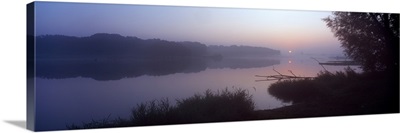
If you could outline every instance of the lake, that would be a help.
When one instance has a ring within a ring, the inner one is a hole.
[[[188,59],[178,61],[173,59],[153,61],[137,60],[120,60],[112,59],[102,60],[98,59],[92,60],[88,59],[74,60],[70,59],[54,60],[37,60],[36,65],[36,119],[37,129],[42,130],[51,130],[66,129],[66,125],[74,123],[79,125],[83,122],[89,122],[93,119],[96,120],[107,118],[110,114],[110,119],[119,118],[129,118],[131,109],[140,103],[158,99],[167,98],[173,103],[177,99],[186,98],[198,93],[202,93],[209,89],[215,92],[226,88],[230,90],[241,88],[247,90],[252,96],[257,110],[278,108],[284,106],[290,105],[292,103],[285,103],[270,95],[267,90],[270,84],[277,81],[269,81],[255,82],[263,78],[255,77],[255,75],[275,75],[277,74],[273,69],[283,74],[291,75],[290,70],[297,76],[304,76],[311,77],[316,76],[318,72],[324,70],[316,61],[305,55],[281,57],[253,59],[220,59],[218,60]],[[332,72],[342,70],[345,66],[325,66],[328,71]],[[313,56],[322,62],[330,61],[335,59],[322,56]]]

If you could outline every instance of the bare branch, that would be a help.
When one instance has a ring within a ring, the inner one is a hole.
[[[275,72],[279,74],[280,75],[273,75],[265,76],[259,75],[255,75],[255,77],[257,77],[266,78],[264,79],[259,80],[255,80],[256,82],[265,81],[270,81],[279,80],[277,81],[285,80],[300,79],[312,79],[315,77],[302,77],[296,76],[291,70],[287,70],[294,76],[288,75],[284,75],[280,73],[274,69],[273,69]]]
[[[275,70],[273,65],[273,70],[277,73],[282,76],[282,74]]]
[[[297,77],[291,70],[287,70],[295,77]]]
[[[321,63],[322,62],[320,62],[315,58],[311,57],[311,59],[313,59],[318,62],[319,65],[327,72],[333,74],[327,70]]]

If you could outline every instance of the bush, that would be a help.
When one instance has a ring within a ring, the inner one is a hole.
[[[132,120],[135,125],[149,125],[170,124],[187,123],[210,122],[224,121],[239,120],[244,120],[250,118],[251,114],[254,109],[254,103],[251,98],[247,91],[240,89],[231,92],[226,89],[221,91],[213,92],[211,90],[207,90],[204,94],[196,94],[193,96],[185,99],[177,100],[176,106],[171,106],[167,100],[155,101],[150,102],[145,104],[141,104],[132,110]]]
[[[166,124],[171,124],[172,118],[173,120],[172,114],[175,109],[175,107],[170,104],[168,99],[163,99],[159,100],[154,100],[150,102],[147,102],[139,104],[134,108],[131,111],[131,117],[130,119],[133,125],[145,125]]]
[[[254,112],[254,103],[252,100],[252,96],[248,94],[247,90],[238,89],[230,93],[227,88],[224,90],[213,93],[211,90],[208,90],[202,95],[197,94],[191,97],[177,101],[177,113],[180,118],[180,123],[206,122],[227,121],[238,120],[242,120],[249,119],[253,110]]]
[[[299,103],[308,101],[314,99],[316,99],[316,97],[320,97],[322,92],[320,92],[320,90],[316,83],[312,80],[308,79],[304,79],[300,80],[287,80],[278,82],[271,84],[268,90],[269,93],[279,99],[285,102]]]
[[[346,90],[350,85],[355,83],[359,83],[362,75],[355,72],[350,68],[347,68],[343,71],[338,71],[334,73],[326,72],[320,72],[315,78],[311,79],[300,79],[279,81],[275,83],[271,84],[268,90],[270,94],[283,101],[284,102],[291,102],[295,104],[304,102],[308,102],[318,100],[322,100],[333,96],[337,96],[342,94],[350,90]]]
[[[202,94],[196,94],[188,98],[177,100],[176,105],[171,105],[168,99],[155,100],[139,104],[131,110],[131,115],[130,119],[124,119],[120,118],[110,121],[106,119],[84,123],[80,127],[74,124],[66,126],[69,129],[94,128],[115,127],[136,126],[155,125],[178,124],[209,122],[217,122],[239,120],[248,120],[253,118],[254,104],[252,97],[246,90],[241,89],[237,89],[233,91],[229,91],[227,88],[223,90],[215,92],[208,90]]]

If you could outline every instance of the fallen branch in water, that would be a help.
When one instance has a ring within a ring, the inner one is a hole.
[[[263,77],[267,79],[258,80],[254,80],[257,82],[262,81],[269,81],[278,80],[278,81],[282,80],[286,80],[299,79],[311,79],[315,77],[298,77],[287,75],[274,75],[266,76],[258,75],[254,75],[257,77]]]
[[[255,75],[255,77],[261,77],[266,79],[259,80],[255,80],[256,82],[263,81],[271,81],[278,80],[278,81],[282,80],[286,80],[301,79],[312,79],[315,77],[302,77],[296,76],[291,70],[287,70],[293,75],[284,75],[274,69],[274,66],[273,69],[276,73],[280,74],[278,75],[271,75],[267,76],[259,75]]]

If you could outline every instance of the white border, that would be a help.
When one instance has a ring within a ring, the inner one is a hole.
[[[32,1],[27,0],[1,0],[0,5],[0,41],[0,78],[0,96],[1,100],[0,115],[0,132],[31,132],[8,123],[10,121],[20,121],[26,119],[26,67],[26,39],[26,4]],[[87,130],[71,131],[60,131],[63,132],[94,132],[98,133],[113,132],[195,132],[203,133],[206,132],[232,132],[236,133],[253,132],[326,132],[330,133],[345,132],[398,132],[398,123],[400,123],[400,114],[384,115],[353,116],[345,117],[313,118],[302,119],[275,120],[244,122],[237,122],[210,124],[196,124],[186,125],[164,126],[140,127]],[[400,9],[396,0],[295,0],[87,0],[83,1],[71,0],[52,0],[52,1],[75,2],[104,3],[133,4],[168,5],[176,5],[197,6],[220,7],[258,8],[267,9],[293,9],[298,10],[349,11],[388,12],[394,12],[399,13]]]

